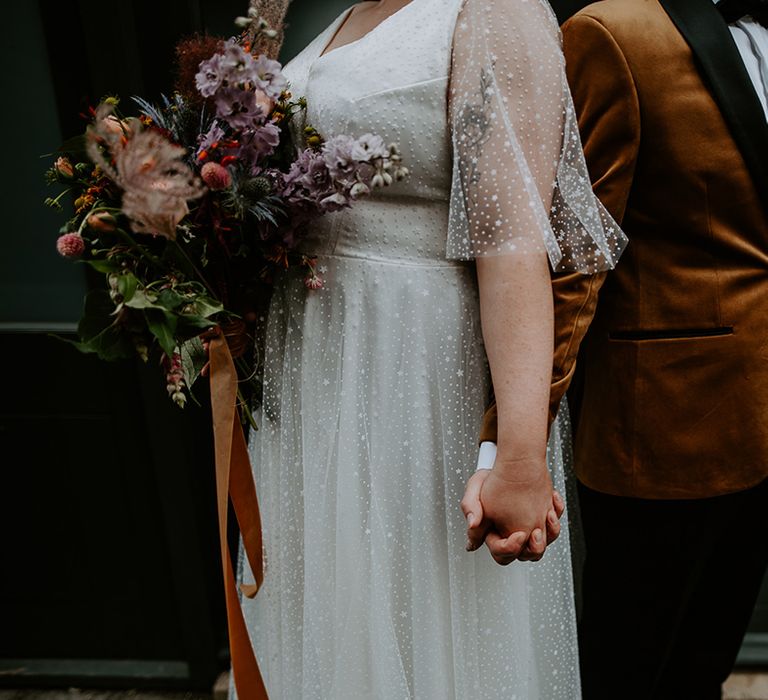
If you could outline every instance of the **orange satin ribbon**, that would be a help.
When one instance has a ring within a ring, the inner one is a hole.
[[[210,339],[209,347],[211,400],[214,436],[218,516],[222,564],[224,579],[232,671],[239,700],[269,700],[244,619],[240,604],[227,535],[228,500],[231,499],[242,537],[243,547],[255,579],[255,585],[242,585],[241,590],[249,599],[255,596],[263,581],[263,547],[260,517],[256,491],[242,428],[236,408],[237,396],[237,375],[229,348],[221,333]]]

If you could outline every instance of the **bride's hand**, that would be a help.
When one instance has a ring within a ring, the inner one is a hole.
[[[560,532],[559,519],[564,510],[563,500],[552,488],[551,481],[546,466],[518,462],[509,464],[497,461],[497,466],[492,471],[478,471],[469,479],[461,506],[468,523],[468,552],[477,549],[485,539],[493,558],[500,564],[506,565],[518,558],[536,562],[542,557],[547,546],[557,538]]]

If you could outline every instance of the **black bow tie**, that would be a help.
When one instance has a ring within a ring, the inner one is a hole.
[[[768,0],[719,0],[716,5],[727,23],[734,23],[746,15],[750,15],[759,23],[764,27],[768,27]]]

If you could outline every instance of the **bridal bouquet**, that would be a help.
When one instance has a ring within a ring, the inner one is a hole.
[[[81,260],[105,276],[105,285],[87,294],[77,347],[109,361],[137,355],[146,361],[153,347],[159,347],[168,394],[182,408],[196,379],[207,371],[208,347],[212,332],[223,333],[240,365],[240,378],[253,378],[255,359],[247,360],[260,310],[264,310],[274,276],[292,268],[312,291],[323,287],[313,259],[296,251],[310,220],[354,204],[356,200],[407,175],[397,149],[374,135],[336,135],[326,140],[305,121],[306,101],[291,94],[280,64],[264,55],[251,54],[251,43],[276,35],[253,10],[239,24],[251,31],[226,42],[207,37],[184,40],[177,49],[180,70],[176,93],[157,104],[135,97],[138,116],[124,116],[117,98],[108,98],[92,111],[85,134],[65,143],[47,174],[49,181],[66,188],[46,204],[59,209],[66,194],[74,200],[74,214],[62,228],[56,245],[60,255]]]

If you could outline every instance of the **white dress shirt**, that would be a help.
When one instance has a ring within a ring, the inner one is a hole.
[[[747,16],[728,26],[744,62],[768,121],[768,28],[764,27],[747,15]]]
[[[730,25],[729,28],[741,55],[758,97],[768,120],[768,29],[759,24],[749,16],[745,17]],[[495,442],[483,442],[480,446],[477,465],[477,469],[489,469],[493,468],[497,451]]]

